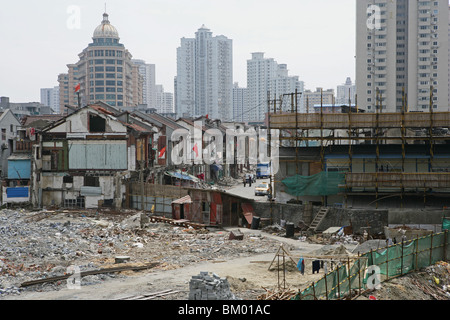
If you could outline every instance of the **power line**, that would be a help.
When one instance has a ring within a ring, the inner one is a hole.
[[[246,111],[242,113],[238,116],[235,118],[239,118],[244,115],[251,111],[256,109],[257,108],[258,108],[264,103],[266,102],[263,102],[261,103],[257,106],[247,110],[248,111]]]

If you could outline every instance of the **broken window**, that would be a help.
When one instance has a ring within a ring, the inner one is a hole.
[[[63,183],[73,183],[73,177],[71,176],[64,176],[63,179]]]
[[[85,208],[85,197],[77,197],[77,199],[64,199],[64,207],[67,208]]]
[[[84,186],[91,187],[99,187],[100,185],[99,181],[99,177],[86,176],[84,180]]]
[[[205,212],[210,212],[210,204],[206,202],[202,202],[202,211]]]
[[[64,149],[45,149],[42,151],[43,165],[43,170],[46,171],[62,171],[67,170],[67,157],[66,153]]]
[[[99,116],[92,114],[90,114],[89,117],[89,131],[93,133],[104,133],[106,130],[106,120],[103,118]]]

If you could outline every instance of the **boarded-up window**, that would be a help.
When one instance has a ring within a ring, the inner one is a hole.
[[[91,169],[116,170],[126,170],[128,167],[127,146],[126,141],[120,141],[114,142],[110,141],[106,142],[90,141],[85,141],[81,142],[69,142],[69,169],[78,169],[82,170]]]

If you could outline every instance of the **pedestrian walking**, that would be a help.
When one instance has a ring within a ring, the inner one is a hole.
[[[246,188],[246,184],[247,180],[245,176],[243,179],[244,188],[245,186]]]

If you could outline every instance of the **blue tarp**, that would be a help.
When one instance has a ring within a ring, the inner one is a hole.
[[[186,173],[187,174],[182,174],[178,172],[166,172],[166,174],[167,174],[178,179],[186,180],[191,181],[198,181],[198,178],[196,178]]]
[[[27,187],[19,187],[15,188],[7,188],[6,190],[7,198],[28,198],[29,196],[29,188]]]
[[[12,158],[8,159],[8,179],[20,179],[18,180],[26,179],[30,179],[31,175],[31,160],[29,159],[10,159]]]

